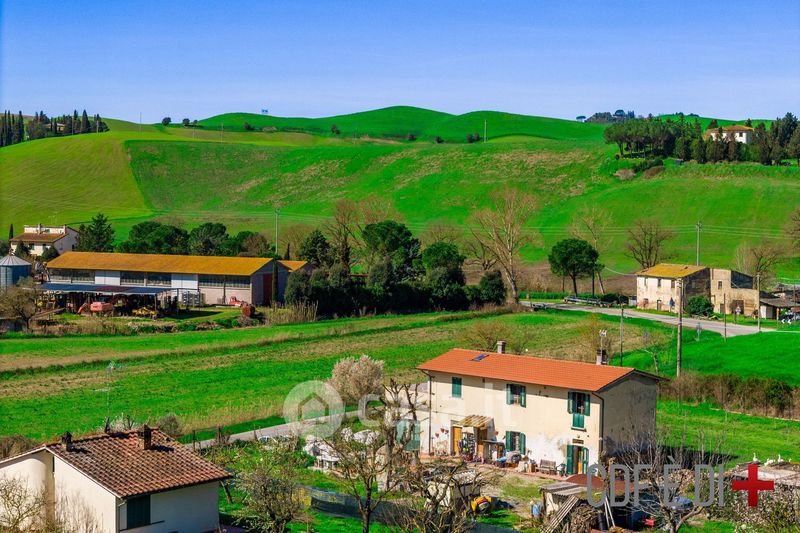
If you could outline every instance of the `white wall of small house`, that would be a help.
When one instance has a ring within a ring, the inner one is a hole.
[[[9,480],[15,480],[24,487],[27,493],[32,497],[36,497],[43,489],[46,493],[48,500],[52,501],[53,489],[52,466],[52,455],[45,450],[16,458],[4,463],[0,468],[0,479]],[[4,512],[0,501],[0,514]],[[31,523],[25,523],[24,527],[30,527]]]
[[[56,505],[64,505],[67,510],[85,509],[88,514],[94,517],[101,533],[118,533],[117,512],[118,501],[116,496],[72,466],[58,457],[55,457],[53,472]]]
[[[589,465],[597,461],[600,448],[600,429],[601,409],[598,398],[590,396],[590,414],[585,417],[584,429],[572,428],[572,415],[568,411],[568,395],[570,389],[526,384],[526,406],[506,405],[506,384],[512,382],[462,376],[462,397],[455,399],[452,395],[452,374],[436,373],[431,384],[431,404],[430,423],[423,421],[421,425],[421,444],[424,451],[436,453],[449,452],[452,448],[452,424],[470,415],[481,415],[493,418],[493,427],[489,429],[488,438],[504,441],[506,432],[511,431],[525,433],[528,456],[537,461],[544,460],[554,461],[558,464],[566,463],[567,445],[573,444],[589,449]],[[429,448],[429,434],[432,444]]]
[[[150,513],[151,525],[128,530],[137,533],[169,533],[173,532],[188,533],[200,533],[217,530],[219,523],[219,482],[212,482],[179,489],[151,494],[150,499]],[[120,530],[127,529],[127,504],[122,500],[118,509]]]
[[[59,253],[60,254],[71,251],[74,251],[77,244],[78,233],[70,228],[67,228],[66,233],[63,237],[55,242],[54,246]]]

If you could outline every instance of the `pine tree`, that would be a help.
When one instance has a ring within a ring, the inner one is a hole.
[[[786,152],[787,150],[787,156],[791,158],[796,159],[799,167],[800,165],[800,126],[795,128],[795,129],[787,145]]]

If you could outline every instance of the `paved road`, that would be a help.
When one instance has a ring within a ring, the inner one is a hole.
[[[291,432],[291,428],[290,424],[282,424],[268,427],[230,435],[230,441],[251,441],[263,437],[289,436]],[[199,441],[193,444],[189,443],[187,445],[196,449],[203,449],[211,446],[216,443],[216,439],[210,439]],[[303,423],[313,425],[318,422],[327,422],[327,417],[311,418]],[[343,415],[347,418],[352,418],[358,416],[358,411],[348,411]]]
[[[598,313],[618,317],[620,316],[620,308],[606,308],[563,303],[548,303],[523,301],[522,305],[536,305],[554,309]],[[625,309],[625,317],[655,321],[677,326],[678,316],[656,314],[629,309]],[[683,322],[685,328],[695,328],[699,322],[703,330],[723,334],[725,327],[722,321],[703,320],[684,317]],[[733,324],[730,320],[727,325],[727,333],[728,337],[753,334],[758,332],[757,326]],[[770,328],[762,327],[760,331],[775,331]]]

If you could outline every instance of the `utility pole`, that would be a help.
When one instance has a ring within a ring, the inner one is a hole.
[[[486,143],[487,141],[487,120],[485,117],[484,124],[484,131],[483,142]]]
[[[620,362],[620,366],[622,366],[623,362],[624,335],[624,305],[621,309],[619,330],[620,328],[620,354],[619,358]]]
[[[727,294],[723,294],[723,319],[724,337],[725,343],[727,340]]]
[[[679,287],[679,312],[678,321],[677,344],[677,357],[676,376],[681,377],[682,357],[682,332],[683,326],[682,322],[683,314],[683,279],[678,279]]]
[[[700,265],[700,233],[702,228],[702,224],[699,220],[696,224],[696,265]]]
[[[757,286],[757,305],[756,309],[757,313],[757,321],[758,331],[761,332],[761,313],[760,308],[761,310],[760,301],[760,272],[756,274]]]

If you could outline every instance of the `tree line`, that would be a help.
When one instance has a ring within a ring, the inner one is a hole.
[[[34,116],[26,121],[21,112],[15,115],[9,111],[5,111],[0,122],[0,147],[12,145],[29,140],[33,140],[48,137],[61,136],[108,131],[108,125],[96,114],[90,118],[85,109],[79,117],[77,110],[71,115],[67,114],[56,117],[49,117],[42,111],[36,112]]]
[[[796,159],[800,165],[800,130],[797,118],[790,112],[783,117],[771,122],[768,129],[762,122],[754,127],[752,143],[746,144],[738,142],[733,138],[724,138],[722,129],[715,120],[710,123],[705,136],[698,120],[687,121],[682,114],[677,121],[670,119],[663,120],[652,116],[632,119],[610,125],[604,132],[604,138],[607,144],[617,144],[620,157],[672,157],[704,163],[747,161],[758,162],[765,165],[780,164],[785,158]],[[744,125],[752,128],[752,121],[748,119]],[[717,133],[713,137],[707,134],[711,132]]]

